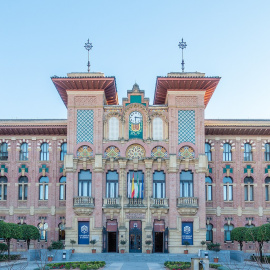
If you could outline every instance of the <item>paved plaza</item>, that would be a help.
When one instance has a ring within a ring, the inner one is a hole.
[[[114,253],[90,254],[86,254],[74,253],[70,261],[106,261],[106,265],[104,270],[165,270],[164,263],[166,261],[189,261],[190,263],[192,257],[197,257],[197,254],[190,254],[186,255],[182,254],[134,254],[128,253],[124,254]],[[221,264],[226,267],[228,267],[223,269],[234,270],[251,270],[266,269],[270,269],[270,265],[264,265],[261,267],[257,264],[253,262],[247,261],[240,263],[233,260]],[[15,264],[13,263],[9,265],[6,263],[0,263],[0,269],[11,270],[33,270],[38,268],[37,262],[33,261],[27,262],[26,260],[23,262],[18,262]]]

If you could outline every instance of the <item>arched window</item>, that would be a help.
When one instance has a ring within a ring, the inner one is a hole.
[[[89,171],[91,170],[81,170],[78,175],[78,196],[84,196],[91,197],[92,185],[92,173]]]
[[[224,177],[223,180],[223,191],[224,201],[232,201],[233,199],[233,181],[231,177]]]
[[[119,140],[119,119],[116,117],[111,117],[109,120],[109,140]]]
[[[64,241],[65,239],[65,224],[63,223],[59,223],[58,227],[59,229],[59,241]]]
[[[231,231],[232,231],[234,227],[231,223],[230,225],[226,224],[224,226],[224,241],[231,241]]]
[[[265,180],[265,200],[268,201],[270,200],[270,177],[266,177]]]
[[[67,153],[67,143],[65,142],[61,144],[60,159],[62,161],[63,161],[65,156]]]
[[[266,143],[265,146],[265,161],[270,161],[270,143]]]
[[[49,178],[45,176],[46,177],[41,177],[39,181],[39,200],[48,200],[48,188]]]
[[[27,161],[28,159],[28,144],[26,143],[22,143],[20,147],[20,152],[19,159],[22,161]]]
[[[205,189],[206,197],[206,201],[212,201],[213,197],[212,199],[212,179],[210,177],[206,177],[205,180]]]
[[[253,184],[254,182],[252,178],[250,177],[246,177],[244,180],[244,193],[245,201],[254,201],[254,184]]]
[[[205,155],[207,156],[208,160],[208,161],[212,161],[212,160],[211,145],[209,143],[205,143]]]
[[[229,143],[225,143],[224,145],[223,143],[223,161],[232,161],[231,145]]]
[[[153,120],[153,140],[163,140],[163,120],[159,117],[155,117]]]
[[[118,179],[119,177],[117,171],[108,171],[108,173],[106,175],[106,197],[109,198],[118,198]]]
[[[164,171],[155,171],[153,174],[153,198],[164,198],[166,197],[165,192],[165,175]]]
[[[27,200],[28,190],[28,178],[26,176],[22,176],[19,178],[18,193],[18,200]]]
[[[2,143],[0,146],[0,160],[8,160],[8,150],[7,152],[8,144],[6,143]]]
[[[66,200],[66,177],[62,176],[59,181],[60,182],[59,189],[59,200]]]
[[[46,223],[39,223],[38,226],[38,228],[40,232],[40,240],[44,240],[47,241],[47,236],[48,224]]]
[[[7,200],[7,177],[3,176],[1,177],[0,178],[0,200]]]
[[[49,144],[47,143],[42,143],[40,147],[41,151],[40,152],[40,160],[43,161],[48,161],[49,159]]]
[[[244,161],[251,161],[253,160],[252,155],[252,147],[249,143],[245,143],[244,146]]]
[[[210,241],[213,242],[213,225],[211,224],[206,224],[206,241]]]
[[[193,173],[190,171],[182,171],[180,174],[180,197],[193,197]]]

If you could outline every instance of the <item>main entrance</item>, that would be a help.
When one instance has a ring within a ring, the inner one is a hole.
[[[140,221],[130,221],[129,232],[129,252],[132,253],[141,253],[142,251],[142,222]]]
[[[153,233],[153,252],[158,253],[168,253],[168,228],[165,229],[165,224],[164,220],[154,220]]]
[[[118,225],[117,220],[107,220],[106,227],[103,228],[103,252],[118,252]]]

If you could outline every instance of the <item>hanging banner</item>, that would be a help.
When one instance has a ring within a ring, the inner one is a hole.
[[[193,223],[191,222],[182,222],[182,245],[185,245],[185,242],[189,242],[189,245],[193,245]]]
[[[89,222],[81,221],[79,221],[78,224],[78,244],[87,244],[88,246],[89,242]]]
[[[154,220],[154,232],[164,232],[165,230],[165,224],[164,220]]]
[[[107,220],[107,222],[106,226],[107,232],[117,232],[118,228],[118,225],[117,220]]]

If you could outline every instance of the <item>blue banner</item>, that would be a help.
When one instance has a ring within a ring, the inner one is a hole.
[[[89,245],[89,222],[79,221],[78,224],[78,244],[85,244]]]
[[[185,245],[185,242],[189,242],[189,245],[193,245],[193,223],[191,222],[182,222],[182,245]]]

